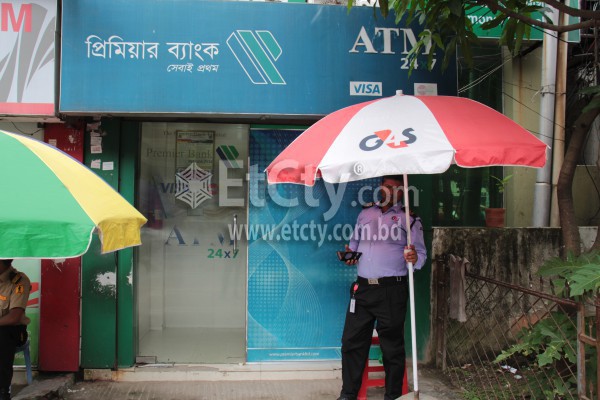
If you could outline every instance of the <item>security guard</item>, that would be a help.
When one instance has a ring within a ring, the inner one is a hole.
[[[31,289],[30,279],[23,273],[13,268],[11,259],[4,259],[0,261],[0,400],[11,399],[10,390],[13,373],[13,366],[16,347],[23,345],[27,339],[27,331],[26,326],[30,321],[25,315],[25,310]]]
[[[383,177],[380,189],[381,197],[380,202],[365,209],[359,214],[355,230],[347,250],[362,252],[359,260],[346,261],[348,265],[357,264],[357,280],[352,284],[342,339],[342,388],[339,400],[356,400],[361,384],[363,372],[367,361],[375,320],[383,357],[385,376],[385,400],[395,399],[401,396],[405,365],[404,324],[408,300],[407,263],[411,262],[416,270],[422,268],[426,259],[426,252],[421,221],[416,215],[411,215],[409,226],[406,226],[406,215],[401,203],[403,177],[398,175]],[[407,232],[410,228],[413,246],[407,247]]]

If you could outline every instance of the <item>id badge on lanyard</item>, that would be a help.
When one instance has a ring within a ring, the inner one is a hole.
[[[353,287],[352,294],[350,302],[350,306],[349,311],[351,313],[355,313],[355,301],[356,303],[355,296],[356,291],[357,293],[358,287],[358,283],[355,283]]]

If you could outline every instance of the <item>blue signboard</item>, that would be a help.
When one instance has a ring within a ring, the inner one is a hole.
[[[322,115],[351,104],[394,94],[399,89],[409,93],[456,95],[456,74],[454,62],[442,75],[440,68],[442,54],[434,55],[438,67],[431,73],[421,66],[409,76],[407,56],[420,33],[417,29],[394,23],[394,17],[375,17],[371,7],[355,7],[348,13],[346,7],[291,3],[221,2],[184,0],[177,1],[119,0],[63,0],[62,5],[62,34],[60,100],[59,110],[63,113],[169,113],[249,115]]]

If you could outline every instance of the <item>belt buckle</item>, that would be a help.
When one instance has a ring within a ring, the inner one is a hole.
[[[368,284],[373,285],[377,285],[379,284],[378,279],[379,278],[368,278]]]

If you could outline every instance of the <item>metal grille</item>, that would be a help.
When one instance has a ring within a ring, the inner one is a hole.
[[[434,285],[437,289],[437,306],[434,333],[437,337],[436,362],[453,383],[464,391],[466,399],[560,399],[597,398],[595,361],[597,341],[595,337],[596,307],[589,308],[587,318],[584,305],[568,299],[559,298],[550,294],[477,275],[466,273],[466,321],[460,322],[448,318],[448,309],[450,290],[448,270],[444,262],[443,268],[434,275]],[[507,353],[506,358],[499,361],[498,356],[512,349],[516,351]],[[587,332],[587,341],[581,339],[581,334]],[[584,342],[591,346],[583,346]],[[586,370],[592,377],[586,375]]]

